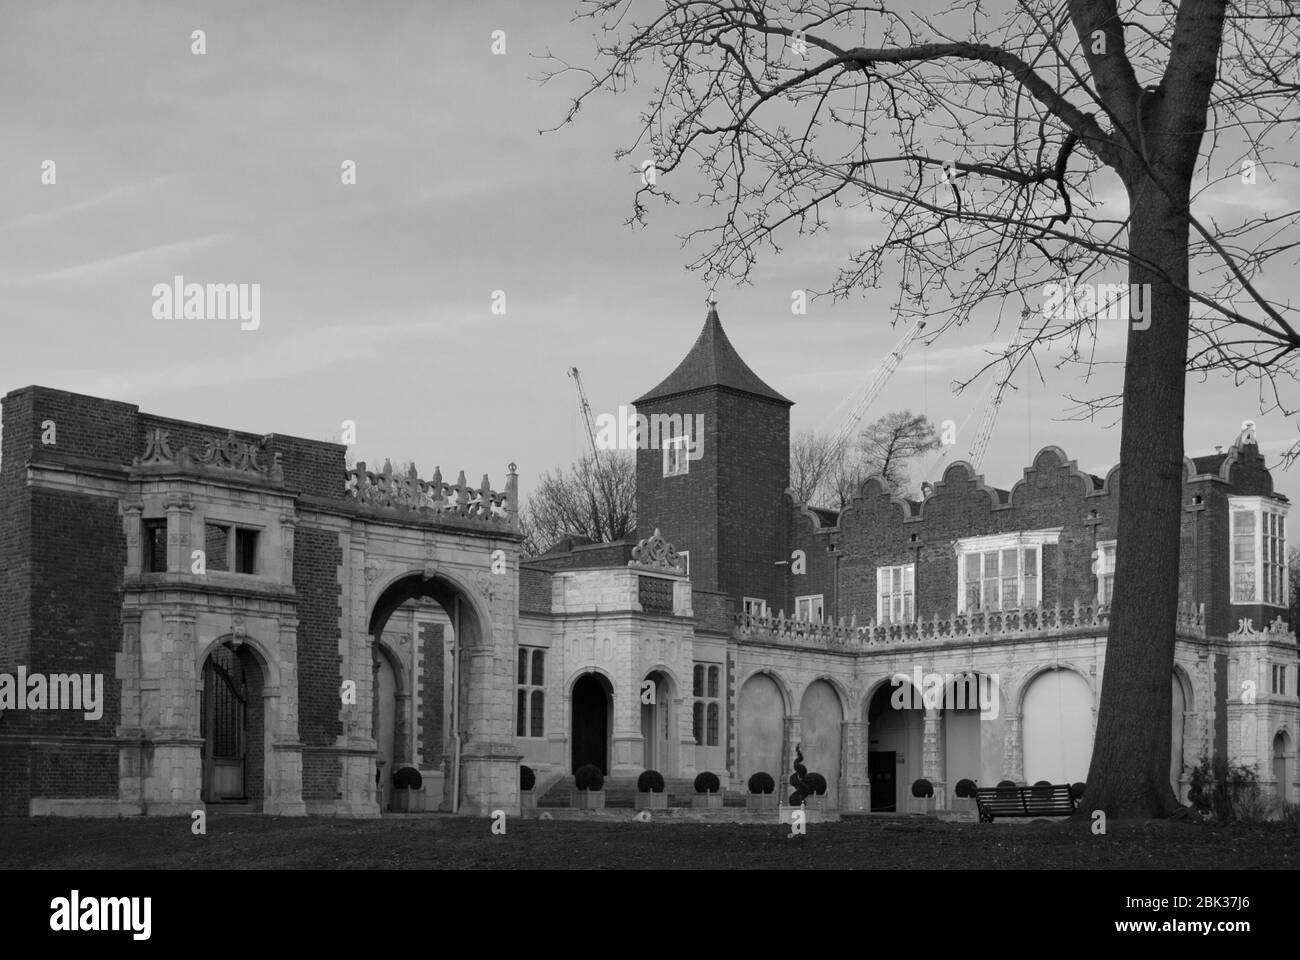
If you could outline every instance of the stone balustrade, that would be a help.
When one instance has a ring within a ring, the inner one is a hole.
[[[742,642],[770,643],[851,652],[898,644],[953,641],[968,642],[1006,638],[1031,640],[1080,633],[1093,634],[1106,633],[1109,623],[1109,606],[1076,603],[1071,606],[1043,606],[1023,609],[978,611],[904,623],[857,624],[856,619],[821,623],[786,617],[783,611],[773,618],[742,613],[734,615],[733,637]],[[1177,624],[1177,635],[1197,639],[1205,638],[1204,607],[1179,609]]]
[[[513,529],[518,528],[516,464],[510,463],[505,492],[493,491],[486,473],[477,489],[469,485],[462,470],[455,484],[444,483],[439,466],[429,480],[421,479],[414,464],[403,474],[394,472],[390,461],[386,460],[382,471],[371,471],[363,461],[345,472],[345,497],[363,505],[415,513],[423,512],[471,518],[506,525]]]

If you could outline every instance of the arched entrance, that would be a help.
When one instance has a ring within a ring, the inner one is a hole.
[[[1181,781],[1184,767],[1184,733],[1187,705],[1185,691],[1176,670],[1172,679],[1171,724],[1171,752],[1170,779],[1171,787],[1176,797],[1182,801]]]
[[[921,692],[908,680],[895,684],[892,679],[879,685],[868,703],[866,720],[868,725],[868,776],[872,811],[894,811],[904,808],[911,783],[922,776],[922,748],[925,710]]]
[[[587,764],[597,766],[606,776],[609,771],[609,733],[612,726],[612,692],[606,680],[598,674],[585,673],[575,681],[571,694],[572,724],[571,753],[572,772]]]
[[[260,810],[264,779],[264,717],[262,697],[263,679],[259,664],[246,646],[226,642],[214,646],[204,663],[200,726],[202,739],[202,798],[206,804],[249,804]]]
[[[817,680],[809,685],[802,696],[800,708],[800,737],[805,764],[809,772],[822,774],[827,782],[827,799],[834,806],[838,806],[843,715],[841,700],[834,687],[826,680]]]
[[[1030,682],[1021,702],[1023,749],[1023,774],[1027,784],[1045,780],[1053,784],[1071,783],[1086,780],[1092,749],[1093,695],[1085,679],[1072,669],[1053,668],[1040,673]]]
[[[1291,750],[1290,736],[1283,730],[1276,734],[1273,741],[1273,776],[1277,783],[1276,790],[1276,795],[1280,803],[1289,805],[1293,800],[1294,759],[1290,756]]]
[[[675,713],[673,707],[673,691],[670,678],[661,671],[655,670],[646,675],[640,687],[641,715],[641,732],[643,739],[643,765],[645,769],[655,770],[667,776],[673,776],[677,773],[673,747],[674,743]]]
[[[392,794],[392,776],[396,768],[418,765],[423,780],[424,809],[460,811],[466,789],[460,778],[461,744],[474,738],[468,727],[472,658],[486,634],[472,600],[458,585],[440,575],[409,574],[389,584],[378,597],[369,619],[370,659],[374,682],[368,711],[362,702],[354,721],[364,718],[376,743],[376,754],[369,763],[368,783],[378,782],[375,799],[381,811]],[[433,600],[446,616],[429,636],[411,635],[409,647],[403,647],[405,662],[397,660],[398,653],[381,643],[390,622],[399,612],[406,618],[424,602]],[[422,681],[423,716],[418,724],[414,715],[417,681]]]

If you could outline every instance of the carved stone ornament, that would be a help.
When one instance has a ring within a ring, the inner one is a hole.
[[[651,537],[640,541],[632,551],[633,560],[627,565],[658,569],[663,569],[681,573],[684,572],[684,566],[675,548],[663,538],[657,527]]]
[[[224,440],[209,439],[204,442],[204,451],[196,457],[187,445],[174,452],[171,447],[169,431],[155,427],[148,434],[144,456],[135,459],[135,466],[166,464],[176,464],[187,466],[194,464],[244,472],[257,473],[275,480],[283,480],[283,470],[281,454],[276,452],[270,465],[264,465],[258,462],[259,449],[265,442],[254,444],[238,439],[232,430]]]

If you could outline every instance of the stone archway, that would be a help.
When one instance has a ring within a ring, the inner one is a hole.
[[[677,751],[679,740],[675,700],[676,694],[672,678],[663,669],[654,669],[646,674],[639,689],[640,699],[641,731],[643,746],[642,766],[646,769],[653,769],[670,778],[678,775]]]
[[[1286,730],[1279,730],[1273,739],[1272,750],[1272,767],[1273,777],[1276,782],[1275,795],[1279,803],[1285,805],[1294,802],[1295,757],[1292,751],[1291,739]],[[1287,813],[1283,807],[1282,814]]]
[[[570,694],[571,722],[571,773],[585,765],[594,765],[608,777],[610,766],[610,738],[613,727],[613,692],[608,680],[599,673],[589,672],[581,675],[574,681]]]
[[[465,758],[464,746],[475,727],[476,709],[492,686],[491,655],[482,639],[490,635],[473,595],[446,576],[411,573],[397,576],[382,587],[370,611],[366,630],[371,644],[366,677],[343,677],[357,681],[358,696],[355,712],[344,707],[345,730],[351,724],[345,783],[381,808],[395,769],[415,762],[409,751],[412,740],[420,744],[420,765],[426,809],[460,810],[466,801],[465,778],[460,768]],[[449,620],[454,654],[444,654],[442,642],[430,643],[413,655],[420,664],[423,683],[422,717],[416,729],[415,704],[403,665],[382,640],[388,623],[403,605],[426,598],[436,603]],[[391,747],[386,724],[391,714]]]
[[[265,676],[260,664],[247,645],[237,645],[229,641],[212,646],[203,661],[200,709],[201,765],[201,798],[204,803],[240,805],[261,811],[266,779],[266,716],[263,700]]]
[[[880,812],[905,810],[912,783],[923,776],[923,748],[926,712],[921,691],[908,679],[897,680],[896,674],[892,680],[881,682],[867,698],[864,709],[868,738],[867,771],[870,788],[870,810]]]

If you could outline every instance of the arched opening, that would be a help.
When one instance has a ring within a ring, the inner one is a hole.
[[[810,773],[819,773],[826,778],[828,803],[838,806],[843,718],[843,709],[840,698],[832,685],[823,679],[809,685],[802,696],[800,710],[800,737],[805,765]]]
[[[410,574],[388,585],[374,605],[369,622],[373,698],[368,716],[376,743],[375,779],[380,810],[386,809],[392,794],[392,774],[402,766],[417,766],[422,775],[426,809],[458,810],[465,790],[459,781],[458,752],[469,714],[471,652],[486,634],[470,598],[446,578]],[[415,695],[419,689],[418,720]]]
[[[738,743],[741,779],[745,781],[756,772],[767,772],[779,785],[786,772],[782,770],[785,707],[781,691],[773,678],[765,674],[756,674],[748,679],[741,688],[737,707]]]
[[[571,761],[573,773],[583,765],[595,765],[606,776],[609,772],[609,738],[612,727],[613,707],[612,690],[604,677],[595,673],[584,673],[575,682],[570,696],[572,715]]]
[[[200,722],[200,733],[203,739],[201,796],[206,804],[244,804],[259,811],[264,790],[265,753],[265,727],[262,695],[264,680],[260,665],[248,646],[227,641],[213,647],[204,662]]]
[[[892,681],[880,684],[868,702],[866,721],[868,725],[868,762],[867,769],[872,811],[896,811],[901,807],[912,782],[921,777],[923,756],[924,706],[921,693],[909,680],[896,684]]]
[[[641,715],[641,732],[643,740],[643,765],[645,769],[653,769],[667,776],[676,776],[676,766],[674,752],[675,715],[671,679],[661,671],[655,670],[646,675],[640,687]]]
[[[1182,800],[1181,782],[1184,766],[1184,747],[1186,704],[1186,698],[1183,686],[1176,671],[1172,679],[1170,784],[1176,797]]]
[[[1072,670],[1059,668],[1045,671],[1034,678],[1025,692],[1022,702],[1022,714],[1024,777],[1028,784],[1043,780],[1056,784],[1084,781],[1087,775],[1092,746],[1092,693],[1083,677]]]
[[[956,677],[945,683],[943,702],[941,731],[944,780],[950,797],[958,781],[965,779],[987,786],[992,784],[983,773],[981,741],[981,722],[986,713],[995,716],[998,706],[995,700],[999,692],[992,676],[971,673]]]
[[[1288,733],[1283,730],[1276,734],[1273,741],[1273,776],[1277,783],[1276,790],[1276,795],[1280,803],[1287,804],[1293,802],[1294,759],[1291,755],[1291,742]]]
[[[392,655],[377,643],[374,647],[374,683],[373,728],[378,751],[376,780],[380,810],[388,810],[392,793],[392,774],[395,768],[397,737],[397,678],[400,665],[395,664]]]

